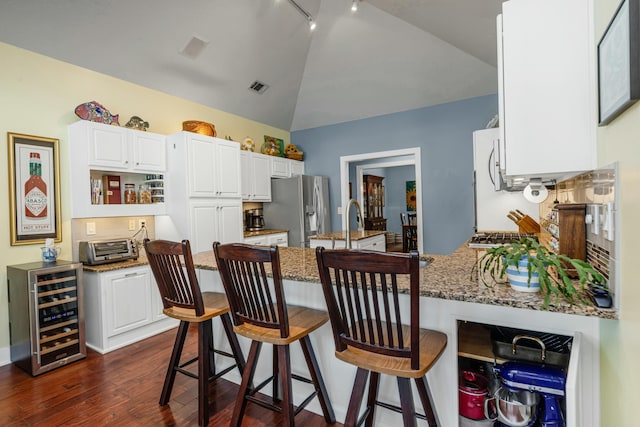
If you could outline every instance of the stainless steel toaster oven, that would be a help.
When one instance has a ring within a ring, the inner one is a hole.
[[[124,238],[120,239],[99,240],[89,241],[79,241],[79,258],[80,262],[90,265],[96,265],[116,262],[138,258],[138,251],[137,246],[132,239]]]

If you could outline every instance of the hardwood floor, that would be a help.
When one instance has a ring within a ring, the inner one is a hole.
[[[34,378],[13,365],[0,366],[0,425],[7,426],[102,426],[108,425],[129,426],[197,426],[197,381],[178,373],[169,405],[161,407],[158,402],[175,335],[175,329],[104,355],[89,350],[87,359],[79,361]],[[238,386],[222,378],[210,384],[210,404],[211,414],[209,426],[225,426],[229,424],[237,392]],[[249,404],[242,426],[255,427],[281,425],[280,415],[254,404]],[[322,416],[303,410],[295,419],[296,425],[308,427],[319,427],[328,425]],[[185,348],[183,361],[196,354],[195,330],[190,330]]]

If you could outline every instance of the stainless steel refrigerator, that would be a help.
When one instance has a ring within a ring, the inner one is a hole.
[[[288,236],[289,246],[300,247],[309,247],[309,236],[331,232],[330,204],[329,199],[328,177],[300,175],[291,178],[277,179],[271,179],[272,193],[272,202],[263,204],[263,209],[265,228],[272,229],[288,229]]]

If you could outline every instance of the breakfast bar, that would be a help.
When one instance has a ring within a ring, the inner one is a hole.
[[[421,327],[438,330],[447,334],[448,344],[442,356],[427,375],[442,426],[458,426],[458,357],[465,342],[459,342],[459,328],[468,322],[486,325],[498,325],[573,337],[570,360],[567,372],[566,399],[566,426],[596,427],[600,418],[599,335],[599,318],[614,319],[618,317],[615,310],[598,308],[591,306],[570,306],[562,302],[552,301],[547,310],[541,308],[543,300],[540,295],[513,291],[508,285],[485,286],[476,279],[471,280],[471,270],[476,260],[476,252],[465,244],[450,255],[421,255],[420,291],[421,295]],[[314,249],[284,247],[279,249],[287,303],[326,310]],[[338,420],[344,420],[355,369],[335,358],[333,341],[330,325],[326,324],[311,338],[317,351],[317,355]],[[194,263],[200,274],[200,284],[203,290],[223,291],[212,252],[204,252],[194,255]],[[396,387],[392,379],[383,377],[379,399],[398,405]],[[387,426],[398,425],[399,414],[383,410],[378,412],[377,425]],[[301,353],[293,351],[291,366],[304,372],[304,360]],[[268,360],[258,367],[258,380],[267,376],[271,366]],[[294,395],[302,396],[309,392],[305,384],[294,384]],[[312,402],[308,409],[320,414],[321,410],[317,402]],[[216,328],[214,333],[219,342],[223,342],[221,328]],[[233,372],[228,375],[230,380],[240,382],[239,374]],[[401,310],[409,310],[408,296],[402,302]],[[240,341],[245,351],[249,343]],[[404,284],[404,292],[408,292],[408,285]]]

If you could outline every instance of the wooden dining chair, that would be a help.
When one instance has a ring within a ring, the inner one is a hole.
[[[245,363],[237,338],[233,331],[229,311],[229,306],[224,293],[210,292],[201,292],[195,271],[189,241],[175,242],[160,240],[151,241],[145,238],[144,248],[162,299],[164,315],[180,320],[160,399],[160,405],[165,405],[169,402],[175,378],[178,372],[187,376],[198,379],[198,424],[204,426],[208,425],[209,415],[208,390],[209,383],[237,367],[242,375],[244,371]],[[180,361],[189,326],[192,322],[198,325],[198,356],[185,362]],[[214,348],[212,322],[215,317],[220,318],[231,347],[231,353]],[[214,358],[215,353],[234,359],[234,363],[216,373]],[[197,361],[198,363],[197,375],[185,368]]]
[[[231,426],[240,426],[248,401],[282,413],[285,425],[294,426],[294,417],[317,395],[326,423],[335,423],[335,417],[310,339],[309,334],[327,322],[329,317],[326,312],[293,305],[287,305],[282,283],[278,248],[235,243],[223,245],[216,241],[213,246],[216,261],[231,308],[231,313],[236,333],[252,340],[246,366],[232,416]],[[273,375],[255,387],[250,387],[256,368],[261,348],[263,343],[274,344]],[[290,344],[299,340],[311,376],[310,380],[291,373]],[[294,409],[292,394],[292,378],[313,384],[315,391]],[[273,395],[270,403],[253,395],[271,381],[273,385]],[[278,397],[279,383],[282,395]]]
[[[430,426],[440,426],[426,378],[426,374],[443,352],[447,343],[447,336],[443,332],[419,328],[420,316],[419,285],[419,259],[416,251],[409,254],[388,253],[360,250],[329,250],[319,247],[316,251],[318,267],[332,327],[337,358],[358,368],[344,425],[348,427],[358,425],[364,420],[366,426],[373,426],[376,405],[402,413],[404,426],[416,426],[416,418],[426,419]],[[378,401],[376,397],[381,373],[397,377],[401,407]],[[413,378],[425,413],[416,413],[409,379]],[[360,418],[359,413],[368,379],[369,389],[366,408]],[[401,309],[400,299],[408,297],[410,308],[408,314]],[[401,289],[409,291],[409,295],[400,295]]]

